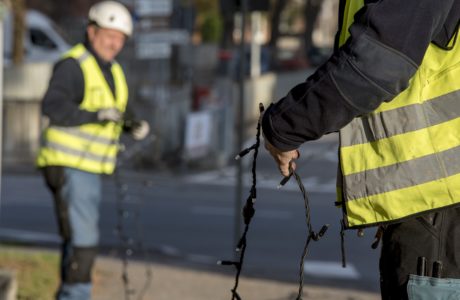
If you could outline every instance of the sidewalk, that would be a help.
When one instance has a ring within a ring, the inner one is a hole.
[[[231,290],[234,285],[234,268],[226,267],[228,273],[206,271],[202,268],[196,269],[189,267],[182,267],[179,263],[159,261],[151,264],[152,277],[148,288],[143,298],[139,297],[146,279],[146,265],[138,261],[130,261],[128,273],[133,293],[128,298],[124,296],[124,286],[121,278],[123,265],[121,260],[107,256],[101,255],[97,258],[94,276],[94,295],[93,300],[188,300],[231,300]],[[289,283],[263,279],[247,278],[243,270],[238,289],[239,295],[245,300],[294,300],[298,290],[298,283],[293,281]],[[310,285],[306,277],[304,288],[304,300],[380,300],[380,295],[360,291]],[[132,180],[142,182],[148,179],[157,182],[169,182],[175,178],[175,174],[165,174],[158,172],[153,173],[141,172],[132,172],[128,170],[124,174]],[[35,175],[39,175],[35,169],[21,168],[8,169],[7,175],[20,177],[24,175],[35,180]],[[303,157],[306,157],[316,149],[314,144],[304,148]],[[337,136],[331,135],[316,143],[334,142]],[[272,161],[264,150],[259,158]],[[17,189],[26,185],[30,191],[31,187],[30,182],[23,182]],[[41,177],[39,177],[40,186],[44,189]],[[29,199],[25,195],[23,199]],[[37,190],[32,189],[36,194]]]
[[[138,262],[129,262],[129,271],[128,275],[134,292],[129,299],[179,300],[231,300],[231,290],[234,285],[234,275],[226,275],[194,270],[173,266],[169,266],[155,263],[151,264],[152,275],[150,285],[143,298],[138,298],[146,279],[146,265]],[[99,257],[96,264],[94,296],[94,300],[109,300],[124,299],[124,287],[121,279],[122,269],[122,264],[120,260],[106,257]],[[239,281],[238,294],[245,300],[294,300],[297,294],[298,288],[297,283],[286,283],[268,280],[248,278],[242,276]],[[381,297],[376,294],[357,291],[305,285],[303,299],[326,300],[377,300]]]

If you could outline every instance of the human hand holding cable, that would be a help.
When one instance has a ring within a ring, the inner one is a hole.
[[[148,123],[144,120],[143,120],[136,122],[132,129],[131,134],[134,139],[138,141],[142,140],[147,136],[150,131],[150,127]]]
[[[297,149],[293,150],[285,151],[280,150],[274,146],[265,139],[265,147],[272,156],[277,164],[279,169],[281,173],[286,179],[286,183],[291,173],[290,169],[295,170],[296,168],[295,160],[300,157],[300,153]]]
[[[98,121],[104,122],[109,121],[115,122],[119,122],[123,119],[123,115],[118,109],[114,108],[107,108],[97,111],[97,117]]]

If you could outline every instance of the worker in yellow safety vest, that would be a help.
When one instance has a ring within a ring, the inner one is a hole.
[[[55,210],[62,240],[61,284],[57,293],[57,299],[64,300],[77,299],[82,300],[91,299],[91,272],[97,252],[99,236],[98,222],[101,197],[101,175],[114,173],[120,134],[124,131],[129,131],[136,140],[144,139],[149,132],[148,122],[135,120],[126,109],[128,101],[128,89],[123,70],[114,59],[122,49],[127,38],[132,35],[133,27],[131,15],[126,7],[116,1],[105,1],[94,4],[90,9],[85,42],[71,48],[55,66],[49,86],[42,103],[42,111],[49,121],[49,125],[43,130],[41,147],[37,157],[36,164],[43,172],[46,183],[54,197]]]
[[[295,168],[294,160],[299,156],[298,147],[303,143],[331,132],[340,131],[339,168],[337,198],[344,215],[343,224],[348,229],[378,226],[384,231],[380,265],[382,299],[410,299],[417,273],[417,258],[424,258],[428,262],[426,270],[430,275],[433,263],[443,262],[442,276],[454,280],[460,277],[460,234],[460,120],[460,40],[459,36],[460,13],[460,0],[437,1],[433,0],[341,0],[340,5],[339,30],[336,40],[336,48],[329,60],[304,82],[297,85],[282,99],[269,107],[262,120],[266,147],[278,164],[282,174],[288,177],[290,164]]]

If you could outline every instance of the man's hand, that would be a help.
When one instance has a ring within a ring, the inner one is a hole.
[[[133,128],[131,132],[132,137],[136,140],[143,140],[148,134],[150,130],[149,124],[145,121],[143,120],[139,122],[138,122]]]
[[[123,115],[122,114],[118,109],[114,108],[105,108],[107,109],[102,109],[98,111],[97,112],[97,117],[98,121],[102,121],[100,122],[107,121],[118,122],[122,120]]]
[[[283,151],[278,149],[272,145],[266,140],[265,141],[265,147],[273,157],[278,165],[280,171],[282,175],[286,177],[290,175],[290,172],[289,167],[291,167],[294,171],[296,167],[294,160],[300,157],[300,154],[298,150]]]

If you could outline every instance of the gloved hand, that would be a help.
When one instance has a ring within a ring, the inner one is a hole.
[[[143,120],[139,122],[136,122],[135,126],[132,127],[131,133],[132,137],[136,140],[141,140],[145,138],[148,134],[150,132],[150,128],[149,123]]]
[[[123,116],[121,112],[118,109],[114,108],[105,108],[107,109],[102,109],[98,111],[97,112],[97,117],[98,121],[108,121],[117,122],[121,121]]]

